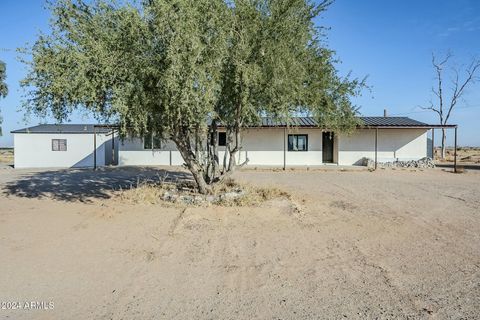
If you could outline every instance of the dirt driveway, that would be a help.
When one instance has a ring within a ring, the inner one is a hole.
[[[418,319],[474,319],[480,316],[480,173],[453,174],[436,170],[411,172],[406,170],[367,172],[317,171],[245,171],[237,173],[237,179],[261,185],[275,185],[292,193],[300,210],[293,210],[287,201],[273,201],[256,208],[167,208],[156,205],[133,205],[119,201],[112,190],[135,185],[138,175],[143,179],[159,178],[157,170],[145,168],[101,171],[95,175],[89,170],[72,170],[53,172],[0,171],[0,300],[4,302],[47,302],[46,310],[0,310],[0,318],[21,319],[335,319],[343,318]],[[169,178],[184,179],[186,173],[170,171]]]

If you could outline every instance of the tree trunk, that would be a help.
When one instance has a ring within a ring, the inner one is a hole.
[[[236,166],[236,153],[238,152],[231,152],[230,155],[229,159],[228,170],[226,171],[233,172],[235,170]]]
[[[215,179],[218,174],[219,170],[218,146],[218,125],[216,120],[212,120],[211,131],[211,137],[208,137],[208,139],[212,138],[211,144],[212,152],[210,160],[212,165],[212,171],[211,182]]]
[[[442,160],[445,159],[446,155],[446,133],[444,128],[442,128],[442,134],[441,151],[441,158]]]
[[[206,182],[202,171],[198,170],[199,168],[194,165],[194,166],[189,167],[189,169],[193,176],[197,186],[198,192],[201,194],[207,194],[211,192],[211,188]]]
[[[227,158],[229,151],[229,146],[230,144],[228,136],[228,129],[227,132],[227,140],[225,148],[223,160],[222,173],[224,175],[227,170]]]
[[[190,137],[186,136],[180,137],[182,138],[176,137],[172,139],[175,143],[195,181],[197,188],[199,193],[203,194],[207,194],[211,192],[211,188],[206,182],[202,166],[198,163],[198,159],[195,158],[195,154],[192,150],[190,142]]]
[[[240,130],[238,125],[235,125],[233,131],[234,132],[230,131],[230,138],[233,134],[233,139],[231,139],[230,143],[227,148],[229,152],[229,160],[228,165],[226,171],[229,172],[233,172],[235,169],[237,165],[236,161],[236,157],[238,153],[240,150]],[[233,148],[230,148],[230,146],[233,142]]]

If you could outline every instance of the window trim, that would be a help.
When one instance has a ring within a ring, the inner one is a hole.
[[[308,134],[288,134],[287,141],[287,151],[292,152],[308,152]],[[290,144],[289,142],[291,137],[294,139],[292,144],[292,148],[295,141],[296,139],[297,141],[297,148],[298,146],[298,137],[300,136],[305,137],[305,148],[304,150],[300,150],[290,149]]]
[[[64,152],[68,151],[67,140],[68,139],[51,139],[51,151],[54,152]],[[55,151],[54,145],[54,141],[57,141],[57,148]],[[64,150],[59,146],[64,145],[65,147],[65,149]],[[61,144],[60,141],[64,141],[64,144]]]

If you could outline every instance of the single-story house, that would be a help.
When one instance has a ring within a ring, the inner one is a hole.
[[[291,125],[268,118],[262,118],[261,124],[246,128],[243,133],[243,148],[239,153],[239,162],[249,158],[248,166],[288,167],[293,166],[316,166],[328,164],[347,165],[362,165],[362,158],[370,158],[380,162],[410,160],[417,160],[431,155],[433,141],[427,138],[428,130],[442,127],[428,124],[405,117],[361,117],[363,124],[350,134],[339,133],[319,128],[311,117],[292,117]],[[133,137],[119,140],[114,126],[102,125],[67,124],[46,124],[14,131],[15,168],[54,167],[85,167],[115,165],[123,166],[138,165],[182,165],[184,161],[172,141],[163,142],[155,137]],[[225,132],[220,129],[218,140],[220,160],[223,158],[226,139]],[[457,128],[453,124],[448,128]]]

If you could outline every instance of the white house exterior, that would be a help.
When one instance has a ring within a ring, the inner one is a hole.
[[[429,155],[427,133],[432,126],[404,117],[366,117],[361,119],[366,124],[348,135],[318,128],[312,118],[292,118],[294,125],[287,125],[268,118],[262,119],[262,124],[245,129],[243,133],[243,147],[238,159],[241,163],[248,158],[248,166],[280,167],[319,166],[327,164],[348,165],[361,165],[363,158],[377,159],[378,162],[401,160],[417,160]],[[100,166],[116,164],[120,166],[178,166],[184,163],[180,153],[172,142],[164,142],[157,145],[147,145],[141,137],[129,138],[119,141],[112,133],[112,129],[102,126],[95,129],[93,125],[40,125],[40,126],[14,131],[15,161],[15,168],[52,167],[85,167]],[[222,160],[225,147],[221,146],[225,137],[219,137],[219,156]],[[58,139],[62,139],[60,150],[66,142],[66,151],[57,150]],[[95,158],[93,151],[95,147],[96,153]]]
[[[400,160],[417,160],[427,156],[427,134],[429,129],[428,125],[408,118],[400,117],[369,117],[364,119],[371,126],[357,129],[351,135],[339,134],[318,128],[311,118],[301,118],[296,126],[288,126],[268,120],[264,120],[261,126],[246,128],[243,133],[243,147],[238,159],[241,163],[248,157],[248,166],[280,167],[287,166],[318,166],[327,164],[350,165],[361,165],[363,157],[375,159],[375,145],[377,145],[377,161],[382,162]],[[184,162],[179,152],[171,142],[162,145],[156,149],[144,148],[142,138],[130,138],[119,143],[119,165],[180,165]],[[296,151],[289,148],[289,139],[295,136],[305,136],[307,142],[305,151]],[[224,149],[220,145],[219,150],[219,158],[223,159]]]

